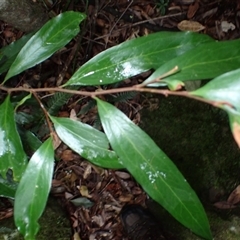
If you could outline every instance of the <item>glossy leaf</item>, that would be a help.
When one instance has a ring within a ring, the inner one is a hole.
[[[35,119],[34,120],[34,115],[33,115],[31,111],[31,113],[21,112],[16,112],[15,115],[15,119],[16,123],[22,125],[26,124],[33,123]]]
[[[109,149],[109,143],[107,138],[105,134],[92,127],[88,125],[72,119],[64,118],[51,117],[52,122],[53,121],[55,129],[60,139],[73,150],[81,156],[85,158],[94,164],[106,168],[111,168],[118,169],[123,167],[118,161],[118,157],[115,152]]]
[[[224,105],[229,105],[236,109],[239,113],[240,111],[240,69],[236,69],[238,70],[231,71],[224,74],[212,80],[202,87],[196,90],[197,91],[190,92],[191,95],[199,96],[206,99],[213,101],[219,106]]]
[[[34,152],[35,151],[40,147],[42,143],[36,135],[30,131],[28,131],[26,130],[23,135],[26,138],[23,141],[28,147],[32,151]]]
[[[22,141],[25,152],[30,155],[36,151],[40,147],[42,143],[39,139],[34,133],[19,126],[18,127],[18,131]]]
[[[0,176],[0,196],[2,197],[11,198],[13,199],[15,195],[17,187],[17,183],[4,178]]]
[[[205,42],[212,42],[213,40],[209,37],[205,35],[187,32],[158,32],[150,35],[127,41],[109,49],[99,54],[83,65],[70,79],[64,86],[75,85],[102,85],[114,83],[121,81],[125,79],[141,73],[150,69],[156,69],[166,62]]]
[[[26,43],[19,53],[15,60],[11,66],[6,76],[4,81],[8,80],[12,76],[16,75],[25,70],[32,67],[48,58],[55,52],[64,46],[74,37],[78,34],[79,30],[79,25],[81,21],[85,19],[85,14],[77,12],[73,12],[69,11],[61,14],[47,22],[37,33],[32,36],[30,40]]]
[[[150,82],[160,76],[161,76],[172,69],[177,65],[180,71],[163,79],[161,82],[167,83],[170,88],[174,90],[178,89],[179,85],[184,85],[183,82],[190,80],[197,80],[210,79],[218,76],[229,71],[239,68],[240,64],[240,39],[230,41],[205,43],[169,61],[157,69],[144,83]],[[153,83],[155,84],[150,84],[150,86],[159,86],[161,83]]]
[[[197,234],[207,239],[212,239],[210,230],[207,218],[203,208],[196,194],[191,188],[178,169],[159,147],[157,146],[149,136],[131,121],[119,110],[113,106],[97,98],[99,113],[103,127],[113,149],[118,155],[122,164],[134,177],[137,181],[149,195],[152,198],[164,207],[173,216],[184,225]]]
[[[27,162],[27,158],[22,146],[20,138],[16,128],[14,117],[14,112],[13,107],[10,101],[9,95],[5,100],[0,106],[0,163],[0,174],[6,179],[6,173],[10,168],[13,172],[14,180],[19,181],[26,167]]]
[[[0,53],[0,74],[4,73],[5,72],[9,69],[11,65],[14,61],[17,55],[28,40],[32,37],[33,33],[29,33],[29,34],[23,36],[18,40],[14,42],[13,41],[10,45],[4,46],[6,47],[1,48]]]
[[[38,220],[42,214],[45,208],[49,193],[51,185],[54,163],[54,151],[52,142],[52,138],[48,138],[34,154],[30,160],[26,170],[20,182],[15,196],[14,211],[14,217],[15,223],[19,230],[24,236],[24,240],[34,240],[39,228]]]

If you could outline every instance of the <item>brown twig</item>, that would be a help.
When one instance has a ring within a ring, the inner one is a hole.
[[[111,32],[101,36],[94,38],[93,42],[94,41],[99,40],[110,36],[113,33],[119,32],[123,30],[125,28],[133,27],[138,26],[144,24],[147,26],[145,27],[153,30],[154,28],[154,31],[173,31],[177,29],[172,28],[168,28],[159,26],[158,25],[156,30],[156,25],[151,24],[148,22],[152,21],[161,20],[167,18],[179,16],[186,14],[186,12],[182,12],[180,13],[172,14],[164,16],[161,16],[149,19],[136,22],[129,24],[127,24],[123,26],[119,29],[118,29],[113,32],[112,30]],[[126,20],[125,17],[124,20]],[[146,25],[147,24],[149,25]]]
[[[50,121],[48,113],[43,104],[39,98],[37,94],[37,91],[31,91],[31,92],[38,102],[45,116],[49,130],[52,136],[54,136],[54,132],[51,121]]]
[[[16,88],[9,88],[2,86],[0,86],[0,90],[6,91],[10,94],[12,92],[17,92],[22,91],[29,92],[33,94],[39,92],[61,92],[73,94],[77,95],[88,96],[93,98],[102,95],[118,93],[123,92],[137,91],[138,92],[146,92],[160,94],[166,96],[166,97],[170,95],[185,97],[200,101],[214,106],[217,107],[224,104],[229,106],[229,103],[225,102],[220,102],[209,100],[199,97],[195,96],[190,93],[186,91],[172,91],[164,89],[149,88],[139,87],[139,85],[133,85],[135,86],[114,89],[110,89],[99,91],[90,92],[88,91],[73,90],[60,88],[41,88],[31,89],[22,87]],[[40,106],[44,109],[44,113],[47,114],[47,112],[41,102],[40,101]]]
[[[131,0],[131,1],[125,9],[118,19],[114,24],[109,32],[109,35],[111,35],[113,30],[116,26],[119,21],[120,21],[123,16],[127,11],[132,4],[133,2],[133,0]]]
[[[152,83],[160,82],[161,80],[162,79],[166,77],[174,74],[178,72],[179,71],[179,67],[177,66],[174,67],[174,68],[160,76],[152,80],[147,82],[147,81],[144,82],[138,85],[135,86],[141,88],[146,86]]]
[[[70,64],[72,61],[75,54],[76,54],[79,43],[79,36],[78,38],[77,36],[76,41],[68,57],[64,62],[64,66],[62,70],[58,76],[56,83],[58,83],[55,85],[59,86],[61,85],[68,69]]]

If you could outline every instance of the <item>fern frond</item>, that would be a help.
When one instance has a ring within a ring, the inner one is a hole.
[[[116,103],[119,102],[125,102],[130,99],[133,99],[137,94],[138,93],[133,91],[131,92],[125,92],[119,93],[115,95],[112,95],[107,97],[108,101]]]
[[[64,93],[58,92],[56,93],[49,99],[47,103],[48,109],[49,114],[52,115],[56,115],[62,106],[67,103],[70,98],[71,98],[72,94],[68,93]]]

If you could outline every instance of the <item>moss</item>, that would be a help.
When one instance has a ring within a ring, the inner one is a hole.
[[[145,109],[142,113],[142,118],[140,127],[148,133],[158,145],[174,162],[190,183],[191,185],[200,195],[205,194],[205,191],[214,186],[221,187],[229,194],[240,181],[239,169],[240,165],[240,151],[235,143],[230,130],[227,115],[221,110],[199,102],[183,98],[175,97],[159,97],[159,109],[152,111]]]
[[[203,203],[207,212],[214,237],[219,240],[232,239],[230,240],[240,239],[239,231],[240,219],[234,216],[236,210],[218,210],[212,206],[209,197],[209,189],[213,187],[223,190],[222,200],[226,200],[228,196],[240,182],[240,176],[239,172],[240,164],[240,151],[235,143],[230,130],[227,114],[221,110],[200,102],[178,97],[159,97],[159,108],[153,111],[146,109],[142,111],[140,127],[148,133],[158,145],[170,158],[174,162],[196,192]],[[160,208],[158,216],[168,230],[174,234],[178,233],[178,239],[187,240],[195,240],[200,239],[178,223],[162,209]],[[155,205],[153,211],[157,213]]]
[[[39,221],[40,226],[40,230],[39,233],[36,238],[38,240],[54,239],[61,240],[69,240],[71,235],[71,229],[69,221],[62,208],[57,203],[56,199],[49,198],[48,204],[42,216]],[[0,236],[0,240],[5,239],[7,239],[4,237],[8,236],[7,240],[23,240],[24,238],[16,231],[16,227],[15,227],[13,218],[10,218],[5,220],[1,221]]]

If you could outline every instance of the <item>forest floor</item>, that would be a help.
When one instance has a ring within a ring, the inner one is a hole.
[[[49,13],[53,16],[67,10],[79,11],[87,14],[87,19],[81,26],[81,33],[61,51],[55,54],[49,60],[42,64],[41,71],[37,66],[21,75],[21,81],[36,77],[44,72],[45,80],[35,83],[38,87],[46,87],[55,86],[60,79],[66,80],[70,78],[74,71],[94,56],[107,49],[128,40],[160,31],[193,31],[208,35],[219,41],[235,39],[240,37],[240,2],[236,1],[224,0],[209,1],[205,0],[151,0],[147,1],[127,0],[104,1],[100,0],[91,1],[56,1],[52,4],[45,0]],[[110,239],[119,240],[127,239],[123,232],[122,225],[119,218],[119,214],[123,206],[130,203],[145,205],[147,196],[128,172],[108,170],[97,167],[84,160],[62,143],[55,153],[59,160],[55,168],[51,194],[55,196],[67,210],[73,231],[73,239],[91,240],[96,239]],[[77,114],[82,122],[97,126],[96,109],[89,106],[89,99],[71,98],[59,111],[56,115],[68,117],[72,114]],[[24,34],[1,22],[1,45],[5,46],[19,38]],[[133,99],[127,99],[126,103],[117,103],[118,107],[122,110],[132,119],[132,105],[135,110],[143,108],[136,95]],[[141,81],[145,78],[144,74],[133,78],[131,83]],[[134,120],[137,124],[142,120],[139,113],[134,115]],[[174,233],[167,233],[167,239],[174,239]],[[124,84],[130,84],[128,79]]]

